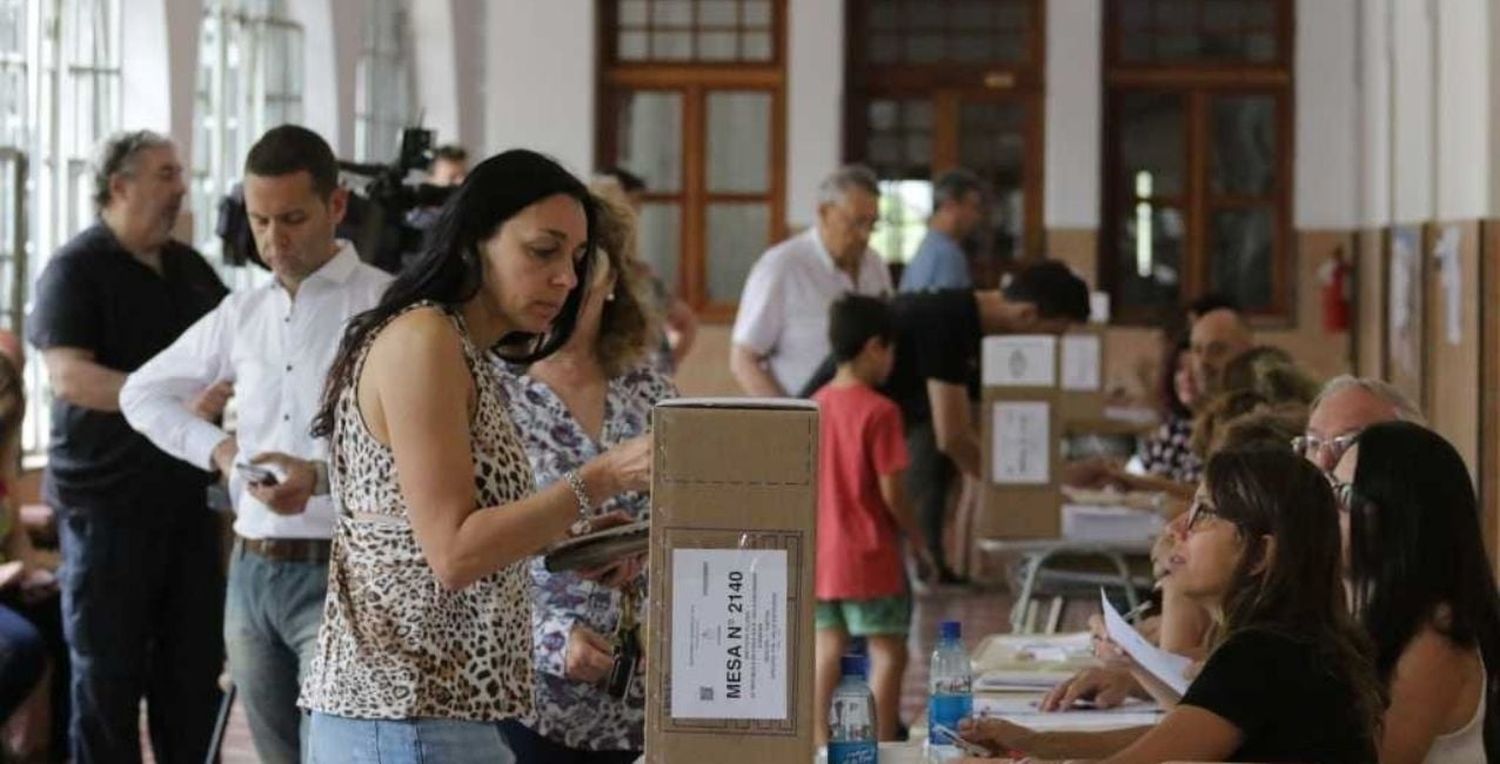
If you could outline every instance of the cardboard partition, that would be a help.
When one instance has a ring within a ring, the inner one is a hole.
[[[1104,326],[1092,324],[1074,328],[1060,338],[1058,359],[1059,400],[1063,422],[1096,422],[1106,419],[1106,394],[1104,369],[1106,365]]]
[[[726,761],[811,761],[814,755],[812,722],[814,573],[819,425],[817,407],[809,401],[749,399],[681,399],[659,403],[653,412],[654,454],[649,566],[649,612],[646,622],[647,681],[646,756],[647,762]]]
[[[1059,338],[1047,335],[986,337],[982,349],[983,389],[980,412],[981,450],[984,477],[979,512],[973,528],[975,537],[1016,539],[1055,538],[1061,535],[1060,440],[1063,428],[1063,395],[1059,387],[1061,358]]]

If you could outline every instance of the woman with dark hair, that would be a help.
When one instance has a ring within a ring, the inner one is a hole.
[[[1377,677],[1388,687],[1390,700],[1381,741],[1381,762],[1441,764],[1500,760],[1500,597],[1485,549],[1474,485],[1459,453],[1442,437],[1414,423],[1388,422],[1367,427],[1345,453],[1333,473],[1336,491],[1346,512],[1348,579],[1355,613],[1375,642]]]
[[[393,282],[377,307],[352,319],[335,359],[313,433],[329,438],[331,487],[339,508],[318,652],[303,683],[300,705],[311,710],[310,759],[320,762],[511,762],[497,722],[531,715],[533,670],[526,559],[594,517],[595,501],[648,486],[649,448],[644,436],[621,443],[539,492],[495,369],[485,351],[525,364],[545,357],[569,340],[590,274],[596,211],[586,187],[558,164],[534,152],[514,149],[479,163],[444,208],[428,250]]]
[[[1190,368],[1189,344],[1184,340],[1178,340],[1165,352],[1158,378],[1158,404],[1163,422],[1154,433],[1146,439],[1141,454],[1142,467],[1147,474],[1183,483],[1195,483],[1201,475],[1202,463],[1197,455],[1189,448],[1194,412],[1199,396]]]
[[[1293,762],[1373,762],[1382,701],[1366,640],[1348,614],[1340,573],[1338,510],[1325,476],[1310,463],[1285,450],[1223,452],[1212,457],[1190,512],[1184,539],[1174,552],[1174,576],[1183,593],[1212,612],[1217,630],[1213,650],[1181,701],[1155,726],[1096,733],[1036,732],[1001,720],[985,719],[964,724],[965,736],[996,751],[1017,750],[1039,758],[1091,757],[1111,762],[1162,762],[1171,760]]]
[[[586,295],[573,336],[559,351],[527,368],[508,367],[501,377],[539,488],[552,484],[612,445],[645,433],[653,405],[676,394],[673,384],[647,359],[657,320],[650,306],[645,274],[634,268],[635,217],[625,202],[595,188],[599,212],[592,286]],[[644,747],[645,692],[643,676],[613,696],[604,685],[613,664],[613,641],[628,606],[639,609],[646,579],[639,563],[625,562],[606,581],[591,581],[573,572],[549,572],[541,559],[531,561],[536,714],[529,720],[508,720],[502,726],[508,743],[519,760],[580,764],[634,763]],[[647,492],[630,492],[614,497],[599,507],[599,513],[622,512],[631,520],[647,519],[650,501]]]

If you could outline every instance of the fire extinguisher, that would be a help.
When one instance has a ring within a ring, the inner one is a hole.
[[[1324,331],[1330,333],[1347,332],[1350,324],[1351,302],[1351,267],[1345,257],[1343,248],[1341,246],[1320,269],[1319,277],[1321,285],[1322,322]]]

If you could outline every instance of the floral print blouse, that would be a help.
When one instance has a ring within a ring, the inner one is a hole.
[[[531,561],[535,677],[534,688],[535,715],[528,722],[533,731],[571,749],[604,751],[641,751],[644,745],[644,673],[638,674],[623,700],[611,697],[602,686],[568,680],[564,674],[567,639],[574,625],[581,623],[610,639],[620,619],[620,592],[569,573],[548,573],[539,557]],[[538,489],[563,479],[563,472],[577,468],[617,444],[648,431],[651,409],[657,401],[677,395],[671,380],[650,365],[640,365],[608,381],[601,441],[592,440],[551,387],[513,367],[505,368],[503,383],[509,399],[509,412],[528,453]],[[598,515],[621,510],[637,521],[649,517],[649,495],[642,493],[629,493],[609,499],[596,509]],[[646,590],[644,572],[634,587],[638,593]]]

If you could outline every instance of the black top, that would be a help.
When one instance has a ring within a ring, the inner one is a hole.
[[[107,227],[98,222],[66,243],[52,258],[38,280],[34,306],[28,321],[28,341],[41,350],[66,346],[91,351],[97,364],[122,372],[132,372],[169,345],[192,324],[215,307],[228,291],[208,263],[193,248],[171,241],[162,248],[160,275],[124,250]],[[43,498],[55,506],[75,508],[130,507],[144,499],[153,504],[202,502],[210,475],[163,453],[130,427],[121,413],[97,411],[54,399],[51,411],[51,436]]]
[[[1376,747],[1369,731],[1363,729],[1354,712],[1355,691],[1347,678],[1333,673],[1329,659],[1314,645],[1279,633],[1252,628],[1232,636],[1212,654],[1180,703],[1200,707],[1232,723],[1244,736],[1241,747],[1227,759],[1248,762],[1316,762],[1330,764],[1377,761]]]
[[[953,289],[895,294],[890,303],[896,335],[895,361],[890,377],[879,391],[899,405],[906,426],[928,422],[931,414],[926,382],[933,379],[966,387],[972,397],[978,389],[979,360],[982,337],[975,293],[971,290]],[[837,365],[830,354],[798,394],[806,399],[830,381],[836,373]]]

